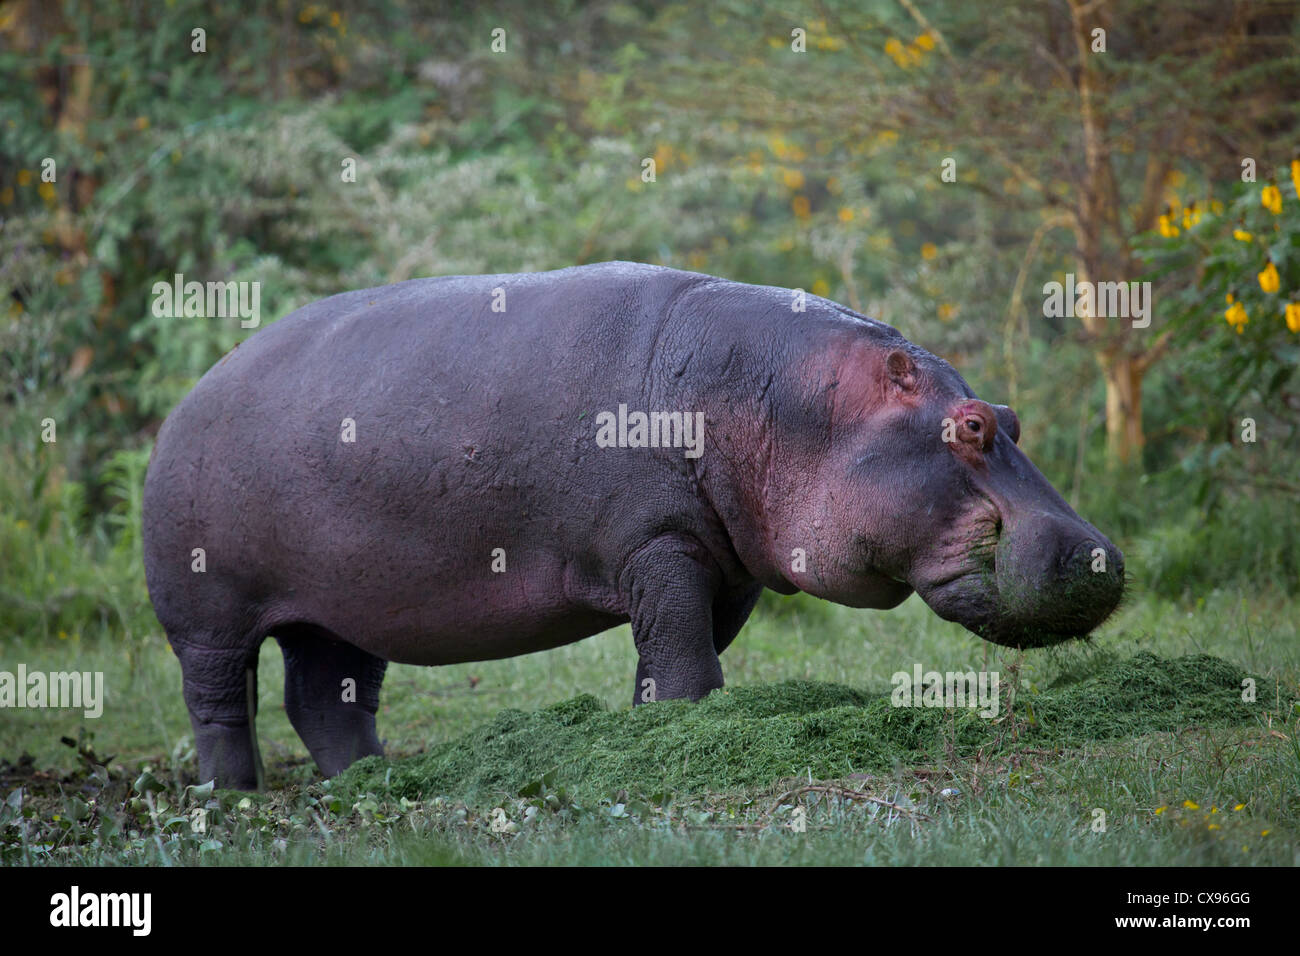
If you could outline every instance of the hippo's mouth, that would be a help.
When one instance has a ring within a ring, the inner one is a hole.
[[[1004,646],[1020,648],[1043,647],[1088,636],[1117,608],[1123,589],[1123,555],[1095,529],[1069,512],[1026,508],[1007,515],[1000,500],[979,491],[957,527],[929,543],[927,559],[914,565],[910,584],[938,616],[960,624],[983,639]]]
[[[947,579],[917,589],[918,593],[929,607],[942,618],[959,624],[983,639],[999,645],[1018,648],[1045,647],[1086,636],[1091,628],[1050,626],[1019,620],[1005,611],[996,583],[996,574],[989,568],[952,575]]]
[[[966,570],[916,587],[917,592],[929,607],[943,618],[960,624],[983,639],[999,645],[1023,649],[1049,646],[1086,637],[1109,617],[1119,604],[1119,592],[1110,580],[1094,582],[1084,578],[1044,590],[1002,587],[996,566],[987,566],[976,570]]]

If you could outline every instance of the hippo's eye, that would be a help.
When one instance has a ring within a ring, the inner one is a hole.
[[[997,424],[992,411],[977,400],[971,398],[954,409],[954,417],[944,421],[957,424],[956,429],[957,434],[949,436],[949,440],[959,441],[959,446],[975,451],[987,452],[991,450],[997,431]]]

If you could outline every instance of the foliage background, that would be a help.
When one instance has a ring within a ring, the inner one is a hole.
[[[211,364],[249,333],[232,320],[156,319],[149,308],[152,283],[172,277],[261,281],[264,322],[327,294],[424,275],[539,270],[621,257],[810,290],[885,320],[958,367],[981,395],[1019,409],[1025,449],[1070,502],[1126,550],[1134,595],[1152,599],[1151,622],[1237,601],[1291,604],[1300,575],[1297,445],[1300,314],[1288,325],[1286,305],[1300,303],[1300,133],[1300,9],[1294,2],[1008,2],[991,9],[959,0],[692,4],[610,1],[501,4],[274,0],[264,3],[7,0],[0,4],[0,648],[114,641],[133,662],[162,640],[146,599],[138,549],[139,492],[153,434],[167,413]],[[1066,273],[1155,284],[1151,329],[1043,317],[1042,286]],[[1135,365],[1142,365],[1140,408],[1118,402]],[[1080,51],[1075,37],[1106,29],[1106,52]],[[1250,317],[1240,330],[1225,318],[1230,293]],[[343,159],[358,160],[357,182],[340,181]],[[41,441],[43,419],[57,421],[57,443]],[[506,29],[506,53],[491,51],[493,29]],[[57,181],[42,182],[43,158],[56,159]],[[206,53],[190,50],[195,27],[206,30]],[[791,50],[793,28],[806,31],[806,53]],[[940,179],[946,157],[956,159],[956,183]],[[641,180],[643,159],[655,159],[656,182]],[[1255,182],[1241,181],[1244,157],[1258,166]],[[759,613],[779,620],[782,602],[764,602]],[[1257,442],[1242,441],[1244,418],[1254,419]],[[1258,277],[1273,262],[1277,288]]]

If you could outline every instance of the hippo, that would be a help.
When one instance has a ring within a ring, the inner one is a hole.
[[[337,295],[309,304],[252,335],[217,362],[167,418],[157,436],[143,492],[143,557],[151,602],[179,662],[203,780],[239,790],[264,786],[255,730],[256,666],[262,640],[275,636],[285,660],[285,710],[322,774],[335,775],[363,756],[383,754],[375,720],[387,662],[438,665],[502,658],[555,648],[630,622],[638,658],[632,703],[705,696],[724,684],[719,655],[733,642],[765,587],[784,595],[800,591],[853,608],[894,608],[914,591],[937,614],[1000,646],[1039,647],[1086,635],[1114,610],[1123,592],[1123,555],[1103,534],[1076,514],[1018,447],[1020,421],[1009,407],[982,402],[955,369],[888,326],[819,296],[645,264],[609,262],[538,273],[425,278]]]

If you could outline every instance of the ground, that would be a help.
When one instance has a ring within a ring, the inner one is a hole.
[[[397,863],[677,863],[1294,864],[1300,861],[1300,748],[1293,733],[1300,660],[1297,602],[1223,590],[1189,605],[1138,596],[1089,642],[1024,654],[988,645],[935,617],[915,598],[889,613],[851,611],[811,599],[769,597],[723,658],[728,686],[704,702],[628,707],[635,658],[626,628],[541,655],[443,668],[391,667],[379,723],[390,758],[370,758],[335,780],[321,781],[279,705],[283,672],[274,642],[264,645],[260,668],[260,740],[270,779],[267,793],[251,795],[200,788],[174,659],[158,634],[127,643],[80,637],[76,666],[106,672],[105,716],[87,721],[68,711],[8,711],[0,729],[0,853],[6,863],[310,862]],[[1002,680],[1002,713],[991,721],[968,712],[890,707],[890,676],[919,662],[927,670],[997,670]],[[28,647],[14,640],[4,654],[33,670],[66,668],[68,647]],[[1256,701],[1241,700],[1244,678],[1255,679]]]

